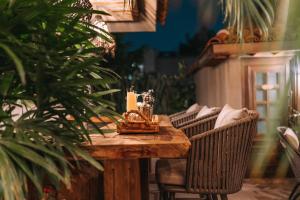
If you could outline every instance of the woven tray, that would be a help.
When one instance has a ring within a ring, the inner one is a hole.
[[[128,112],[124,113],[125,121],[121,121],[117,126],[117,132],[121,134],[126,134],[135,133],[133,134],[142,133],[140,134],[147,133],[158,133],[159,131],[159,122],[156,117],[153,118],[157,120],[150,120],[144,115],[141,112],[133,110]],[[138,114],[141,118],[141,120],[139,121],[133,121],[129,120],[129,115],[132,113]]]

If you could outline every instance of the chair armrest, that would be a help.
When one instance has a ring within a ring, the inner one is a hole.
[[[192,124],[196,122],[201,121],[207,118],[213,117],[214,116],[218,116],[218,114],[219,114],[221,110],[219,109],[211,113],[206,115],[199,118],[195,118],[188,121],[186,121],[182,123],[177,124],[177,127],[175,128],[180,128],[186,126],[190,124]]]
[[[214,116],[198,121],[195,122],[187,125],[180,128],[187,136],[188,137],[190,138],[195,135],[203,133],[212,129],[213,129],[217,118],[217,115],[214,115]]]
[[[244,131],[249,128],[252,128],[252,132],[256,132],[256,125],[258,117],[259,116],[255,116],[251,117],[246,117],[237,121],[226,125],[218,128],[208,130],[199,134],[195,135],[189,139],[191,140],[189,141],[198,140],[204,138],[211,135],[218,134],[224,134],[228,132],[234,132],[234,130],[239,131]]]
[[[184,110],[170,115],[168,117],[172,120],[174,118],[178,117],[183,114],[185,114],[186,111]]]
[[[195,119],[195,118],[199,111],[193,111],[195,112],[187,113],[183,114],[178,117],[176,117],[173,119],[171,121],[173,125],[173,126],[177,128],[178,125],[191,120],[194,119]]]

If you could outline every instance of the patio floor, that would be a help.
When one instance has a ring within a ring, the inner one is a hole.
[[[290,193],[295,183],[292,179],[246,179],[241,191],[235,194],[228,196],[229,200],[287,200]],[[150,200],[159,200],[159,196],[158,189],[156,184],[150,184]],[[181,194],[177,194],[176,197],[177,200],[194,200],[199,199],[199,195]]]

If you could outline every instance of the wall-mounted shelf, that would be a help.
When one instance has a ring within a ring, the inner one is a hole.
[[[289,41],[287,42],[268,42],[246,43],[224,44],[212,44],[206,47],[203,51],[198,57],[195,63],[193,64],[188,73],[189,75],[194,73],[203,67],[209,67],[216,66],[228,59],[228,58],[238,56],[243,56],[247,55],[254,56],[259,53],[264,52],[270,52],[275,55],[283,51],[286,52],[292,52],[300,50],[300,41]]]

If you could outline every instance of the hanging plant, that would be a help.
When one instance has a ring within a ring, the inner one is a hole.
[[[225,18],[224,20],[226,24],[227,28],[233,36],[237,37],[233,39],[237,42],[244,41],[246,37],[249,41],[249,37],[254,39],[259,37],[262,42],[268,40],[273,23],[275,19],[275,14],[276,4],[277,0],[220,0],[222,7],[224,11]]]

